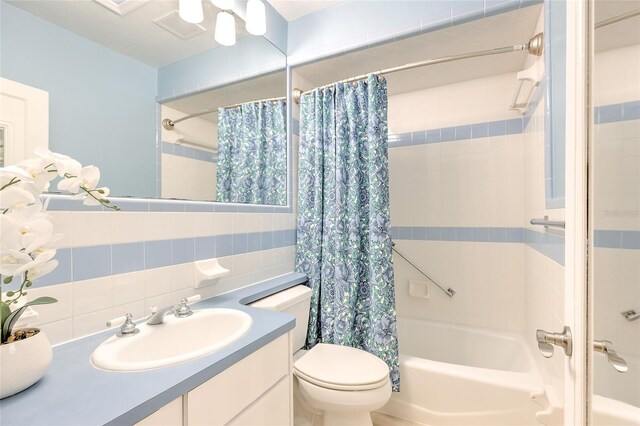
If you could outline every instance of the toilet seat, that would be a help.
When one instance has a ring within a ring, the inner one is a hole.
[[[377,357],[362,350],[345,346],[321,343],[310,350],[302,357],[295,362],[293,366],[294,374],[300,379],[326,389],[354,391],[360,391],[380,388],[389,382],[389,370],[387,364]]]

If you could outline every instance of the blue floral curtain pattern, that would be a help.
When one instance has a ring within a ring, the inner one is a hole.
[[[216,201],[276,205],[286,205],[286,150],[287,146],[286,135],[286,102],[282,100],[247,103],[233,108],[220,108],[218,118],[218,155],[216,184],[217,194]]]
[[[391,236],[390,232],[387,121],[387,89],[385,80],[371,75],[366,82],[341,83],[303,95],[301,102],[301,115],[296,269],[309,277],[312,299],[307,342],[309,348],[319,342],[340,344],[362,349],[378,356],[388,364],[394,391],[399,389],[399,368]]]

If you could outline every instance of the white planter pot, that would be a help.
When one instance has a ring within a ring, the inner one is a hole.
[[[29,338],[11,343],[0,345],[0,399],[13,395],[27,388],[37,382],[44,374],[51,363],[52,357],[51,345],[44,332],[41,329],[37,334]]]

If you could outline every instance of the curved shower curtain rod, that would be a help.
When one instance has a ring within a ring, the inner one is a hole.
[[[167,118],[162,120],[163,127],[167,130],[174,130],[174,125],[182,121],[208,114],[211,113],[216,112],[221,108],[212,108],[210,109],[195,113],[193,113],[175,120],[171,120]],[[222,108],[227,109],[236,108],[246,104],[261,102],[269,102],[282,100],[286,100],[286,97],[279,97],[273,98],[244,102],[223,107]]]
[[[302,95],[313,90],[325,88],[337,83],[344,83],[366,79],[371,75],[381,75],[432,65],[466,59],[522,51],[526,51],[530,54],[540,56],[543,50],[543,33],[538,33],[531,38],[527,43],[473,52],[457,55],[441,57],[418,62],[411,63],[400,66],[385,69],[349,78],[306,91],[297,88],[293,90],[293,100],[298,104]]]

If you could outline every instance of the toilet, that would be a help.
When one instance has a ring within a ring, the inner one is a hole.
[[[370,413],[384,406],[391,396],[391,386],[388,367],[385,362],[373,355],[359,349],[339,345],[320,343],[307,351],[303,349],[306,339],[310,306],[311,290],[303,284],[280,292],[253,303],[249,306],[290,313],[296,317],[296,325],[292,333],[293,348],[294,402],[295,425],[324,425],[328,426],[341,425],[365,426],[372,425]]]

